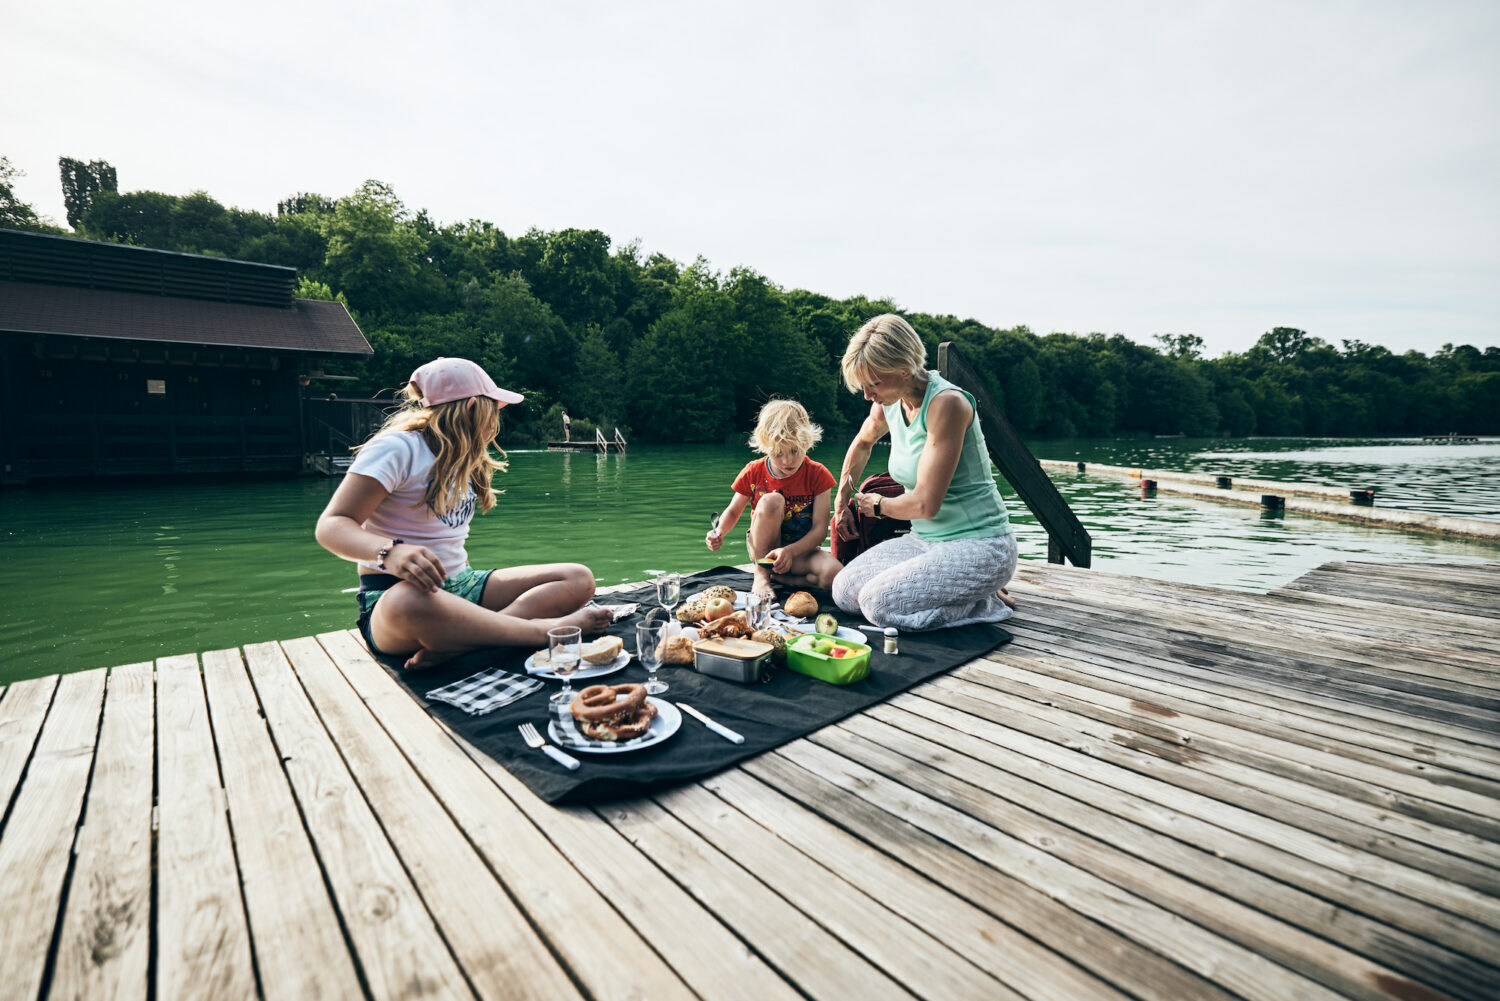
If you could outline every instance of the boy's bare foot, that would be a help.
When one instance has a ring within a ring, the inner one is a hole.
[[[449,660],[458,655],[457,652],[445,652],[432,650],[424,648],[420,648],[411,655],[403,665],[406,670],[415,670],[434,667]]]
[[[774,592],[769,574],[758,566],[753,574],[754,579],[751,592],[764,597],[774,597]]]
[[[1014,610],[1018,607],[1015,599],[1011,596],[1006,588],[1002,587],[997,591],[997,595],[1010,609]]]

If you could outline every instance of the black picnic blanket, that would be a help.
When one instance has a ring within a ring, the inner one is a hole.
[[[443,702],[427,702],[423,694],[494,666],[525,675],[524,662],[531,650],[499,649],[472,652],[431,669],[410,672],[386,665],[396,679],[431,713],[499,763],[548,803],[589,803],[635,797],[707,775],[830,724],[996,648],[1013,637],[995,625],[979,624],[921,633],[901,633],[897,656],[883,653],[883,636],[868,635],[872,651],[869,676],[855,684],[836,687],[782,667],[769,682],[746,685],[698,674],[690,665],[664,665],[657,674],[670,688],[657,698],[688,704],[745,737],[744,744],[733,744],[684,712],[680,729],[666,741],[634,751],[601,756],[565,748],[583,764],[572,772],[524,743],[516,727],[530,721],[546,737],[549,718],[548,699],[560,689],[560,681],[548,680],[542,689],[484,715],[474,716]],[[625,639],[627,650],[634,650],[634,626],[655,603],[655,587],[650,586],[600,597],[601,603],[640,602],[639,611],[615,623],[610,632]],[[729,566],[683,576],[683,601],[717,583],[748,591],[751,574]],[[633,659],[622,671],[597,679],[598,683],[645,682],[647,672]],[[857,627],[862,623],[836,608],[826,593],[811,592],[820,597],[821,610],[837,614],[842,624]],[[574,679],[575,691],[597,682]]]

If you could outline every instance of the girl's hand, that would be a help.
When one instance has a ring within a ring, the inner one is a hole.
[[[710,530],[705,537],[705,542],[709,550],[716,552],[722,547],[722,536],[715,530]]]
[[[794,557],[786,552],[785,548],[778,548],[767,552],[766,557],[774,561],[771,567],[772,574],[786,574],[790,572]]]
[[[394,547],[387,555],[385,563],[388,571],[428,593],[435,593],[441,586],[446,578],[445,571],[437,557],[426,547],[414,544],[403,543]]]

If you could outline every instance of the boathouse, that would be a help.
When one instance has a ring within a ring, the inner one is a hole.
[[[296,272],[294,268],[0,229],[0,471],[6,484],[51,477],[216,472],[295,472],[303,470],[308,449],[307,394],[326,379],[328,362],[369,357],[373,350],[342,303],[295,298]]]

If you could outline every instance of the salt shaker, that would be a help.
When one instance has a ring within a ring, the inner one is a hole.
[[[896,627],[886,627],[884,631],[884,653],[894,655],[898,654],[898,633]]]

